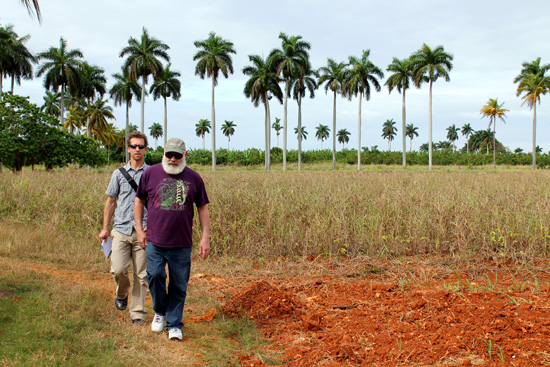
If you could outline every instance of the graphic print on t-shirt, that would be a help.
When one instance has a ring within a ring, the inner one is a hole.
[[[185,202],[189,190],[190,182],[170,178],[164,178],[159,184],[157,188],[154,203],[155,206],[163,210],[169,210],[180,211],[185,210]]]

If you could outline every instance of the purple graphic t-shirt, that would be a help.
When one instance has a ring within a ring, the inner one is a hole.
[[[209,203],[203,180],[198,173],[187,167],[179,175],[170,175],[165,172],[161,164],[157,164],[148,168],[141,177],[136,196],[143,200],[148,199],[148,211],[147,240],[160,247],[192,247],[192,228],[194,213],[194,205],[199,207]]]

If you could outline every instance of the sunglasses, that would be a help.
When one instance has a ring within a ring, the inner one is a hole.
[[[139,147],[139,149],[145,149],[146,147],[146,146],[141,144],[139,145],[134,144],[127,146],[132,149],[135,149]]]
[[[182,153],[172,152],[166,152],[165,154],[166,158],[171,159],[171,158],[175,158],[177,160],[181,159],[183,156],[183,154]]]

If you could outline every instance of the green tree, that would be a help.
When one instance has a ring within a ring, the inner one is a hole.
[[[327,124],[325,125],[319,124],[317,128],[316,126],[316,131],[315,135],[317,139],[321,141],[321,150],[323,149],[322,146],[323,141],[329,138],[330,132],[331,131]]]
[[[329,88],[333,93],[333,127],[332,131],[336,132],[336,95],[342,93],[343,86],[346,68],[346,64],[342,62],[338,63],[328,57],[327,66],[319,67],[318,73],[319,77],[318,82],[318,86],[325,85],[325,93],[328,93]],[[336,170],[336,134],[333,134],[333,170]]]
[[[65,91],[69,88],[77,88],[80,84],[80,66],[83,55],[79,49],[67,50],[67,43],[61,36],[59,48],[51,47],[47,50],[38,54],[38,60],[43,61],[37,71],[38,78],[45,74],[44,83],[45,90],[52,90],[56,92],[61,88],[60,111],[60,120],[62,127],[64,123],[64,105]]]
[[[59,116],[60,110],[60,98],[61,94],[59,92],[55,93],[49,92],[51,91],[46,91],[45,95],[43,96],[44,104],[42,105],[40,110],[52,116]]]
[[[216,128],[215,109],[215,86],[217,85],[220,72],[227,79],[230,73],[233,74],[233,66],[231,54],[236,54],[233,43],[218,36],[212,31],[206,40],[194,42],[195,47],[200,50],[193,57],[194,62],[198,60],[195,71],[195,75],[199,75],[203,80],[206,76],[212,78],[212,103],[211,108],[212,130],[212,170],[216,171],[216,145],[215,132]]]
[[[153,95],[154,99],[163,98],[164,100],[164,147],[166,144],[168,132],[167,127],[167,98],[171,97],[177,102],[181,96],[181,83],[177,78],[181,76],[181,72],[170,70],[171,64],[170,62],[166,67],[162,69],[158,77],[152,85],[149,92]]]
[[[455,141],[459,139],[459,137],[458,133],[460,132],[460,128],[457,128],[454,123],[453,125],[452,125],[446,129],[447,131],[447,139],[452,143],[453,147],[453,152],[457,151],[456,150],[456,148]]]
[[[396,123],[393,119],[387,119],[383,124],[382,135],[381,135],[384,139],[388,139],[388,151],[391,151],[391,141],[393,141],[397,133],[398,129],[395,127]]]
[[[279,148],[279,140],[280,130],[282,130],[282,126],[280,124],[280,118],[275,117],[275,121],[272,125],[272,128],[276,131],[277,143],[277,148]]]
[[[198,137],[202,137],[202,149],[205,150],[205,134],[210,133],[211,125],[209,120],[205,119],[200,119],[198,123],[194,126],[196,126],[196,134]]]
[[[79,137],[59,129],[59,123],[56,118],[43,112],[35,105],[29,102],[27,98],[10,94],[4,94],[4,98],[0,103],[0,147],[0,160],[15,172],[21,171],[25,165],[44,164],[48,170],[56,166],[62,167],[72,162],[94,164],[98,163],[97,144],[90,139],[83,137]]]
[[[82,107],[85,108],[93,105],[96,97],[99,96],[102,98],[106,91],[106,79],[104,75],[104,70],[100,67],[91,65],[84,61],[80,65],[79,69],[80,75],[80,85],[76,89],[74,85],[69,87],[69,91],[73,97],[80,99]],[[90,114],[85,114],[88,118],[87,125],[90,125],[89,118]],[[90,137],[91,130],[88,126],[88,137]],[[86,101],[84,103],[82,99]]]
[[[494,133],[489,129],[485,130],[479,130],[474,132],[470,138],[470,148],[475,151],[479,152],[486,147],[486,153],[489,154],[489,148],[493,143],[494,140],[496,145],[498,141],[493,138]],[[497,149],[492,149],[495,150]]]
[[[19,37],[13,29],[13,25],[9,25],[5,27],[0,27],[0,75],[11,77],[11,92],[14,93],[14,86],[16,81],[19,86],[22,78],[29,80],[33,78],[33,65],[36,61],[36,57],[26,48],[25,43],[30,39],[30,35]],[[3,91],[2,78],[0,78],[0,95]]]
[[[402,129],[403,133],[402,150],[402,163],[403,167],[406,167],[406,109],[405,98],[406,90],[410,88],[412,76],[412,63],[409,58],[401,60],[394,57],[391,64],[388,66],[387,71],[392,73],[385,83],[388,88],[390,95],[393,89],[395,89],[402,95]]]
[[[342,149],[344,149],[344,145],[345,143],[349,143],[349,140],[350,132],[346,130],[348,129],[340,129],[337,134],[337,136],[338,142],[342,144]]]
[[[480,112],[483,117],[488,117],[490,120],[488,130],[493,124],[493,158],[494,168],[496,168],[496,120],[497,118],[505,122],[506,113],[509,110],[502,108],[504,102],[498,105],[498,99],[489,99],[487,103],[482,108]]]
[[[277,76],[281,76],[285,83],[284,102],[283,129],[283,171],[286,171],[287,161],[287,115],[287,110],[288,96],[290,96],[290,88],[291,80],[297,76],[305,74],[305,69],[308,67],[309,53],[311,46],[308,42],[302,40],[302,36],[289,36],[281,32],[278,36],[282,43],[281,49],[275,49],[271,51],[268,57],[268,63],[275,67]]]
[[[295,127],[297,128],[294,128],[294,131],[297,136],[297,139],[306,140],[307,140],[307,137],[308,133],[305,126],[300,127],[302,128]]]
[[[350,56],[349,61],[350,68],[347,71],[345,77],[345,82],[343,88],[343,94],[347,96],[350,101],[353,96],[359,95],[358,114],[358,170],[361,170],[361,102],[364,94],[367,101],[370,100],[372,87],[379,92],[381,87],[378,79],[381,79],[385,76],[381,69],[376,66],[369,60],[370,50],[364,50],[361,58]]]
[[[444,78],[446,82],[450,81],[449,73],[453,67],[452,61],[454,57],[449,53],[445,52],[443,46],[438,46],[432,49],[424,43],[423,46],[415,53],[411,57],[413,73],[413,80],[416,87],[420,88],[423,83],[429,83],[429,135],[429,170],[432,170],[432,95],[433,83],[437,81],[440,77]]]
[[[157,148],[158,138],[163,136],[163,126],[158,123],[153,123],[149,128],[150,134],[155,140],[155,151]]]
[[[256,108],[263,102],[265,109],[265,119],[264,123],[265,131],[265,166],[266,170],[270,170],[270,116],[269,101],[273,96],[282,103],[283,99],[283,93],[279,85],[280,80],[275,69],[273,68],[273,64],[267,62],[261,57],[257,55],[249,55],[249,60],[252,65],[246,66],[242,69],[243,74],[250,77],[245,83],[244,92],[245,96],[251,100]]]
[[[167,52],[169,46],[157,39],[150,37],[148,32],[144,26],[140,41],[132,37],[128,41],[128,46],[124,47],[120,53],[120,57],[128,56],[122,67],[129,70],[129,76],[131,81],[135,81],[141,77],[141,95],[139,99],[141,102],[141,120],[140,131],[143,132],[145,128],[144,123],[146,85],[148,81],[148,78],[151,74],[155,80],[159,77],[163,69],[159,57],[169,62],[170,58]]]
[[[475,132],[469,123],[464,125],[463,126],[461,130],[462,135],[466,137],[467,141],[467,154],[469,154],[469,137]]]
[[[92,136],[97,140],[102,140],[101,138],[104,134],[104,130],[108,129],[109,122],[107,121],[115,118],[112,107],[108,105],[108,99],[103,99],[99,98],[89,105],[85,116],[89,121],[87,129],[88,137]]]
[[[526,103],[533,110],[532,139],[532,169],[536,170],[536,107],[537,101],[540,105],[540,96],[547,94],[550,88],[550,77],[545,74],[550,70],[550,65],[548,64],[541,65],[541,59],[540,57],[530,63],[526,62],[522,64],[523,67],[521,73],[515,78],[514,83],[519,83],[517,91],[517,96],[522,96],[523,101],[522,105]]]
[[[129,154],[127,151],[127,143],[130,130],[129,111],[134,95],[139,102],[141,95],[141,89],[137,82],[131,80],[129,70],[125,67],[121,68],[121,73],[116,73],[112,75],[115,80],[115,84],[111,88],[109,92],[112,99],[114,100],[115,106],[125,104],[126,106],[125,140],[124,150],[126,155],[126,162],[129,162]]]
[[[518,147],[518,148],[515,149],[514,152],[516,154],[522,153],[523,151],[523,149]]]
[[[314,99],[314,92],[317,87],[317,85],[315,77],[317,76],[316,71],[312,70],[308,59],[306,66],[290,80],[291,89],[293,97],[297,102],[298,106],[298,128],[300,128],[302,124],[302,98],[306,96],[306,91],[309,91],[309,97]],[[301,170],[302,156],[302,142],[300,136],[298,136],[298,170]]]
[[[416,127],[412,124],[407,124],[406,129],[405,135],[410,138],[410,150],[412,153],[412,141],[415,136],[418,137],[418,127]]]
[[[221,128],[222,132],[228,139],[228,151],[229,149],[230,137],[234,134],[235,130],[235,128],[237,125],[232,121],[225,120],[224,123]]]

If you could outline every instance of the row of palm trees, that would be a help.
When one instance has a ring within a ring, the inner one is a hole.
[[[373,91],[381,92],[384,72],[370,61],[370,50],[364,50],[360,57],[350,56],[347,62],[337,62],[329,58],[326,65],[317,70],[313,69],[309,59],[310,44],[299,36],[290,36],[280,32],[281,47],[272,50],[266,58],[256,55],[249,55],[250,64],[241,70],[248,77],[243,92],[255,106],[265,105],[265,169],[270,170],[270,152],[271,130],[269,101],[274,97],[283,105],[283,170],[286,170],[286,162],[288,119],[287,113],[288,97],[293,97],[298,105],[298,165],[301,170],[301,145],[305,130],[302,126],[302,99],[307,96],[314,98],[315,90],[324,85],[326,93],[333,91],[333,122],[332,131],[336,131],[336,98],[338,94],[350,100],[356,96],[358,100],[358,169],[361,170],[361,106],[363,98],[369,101]],[[40,63],[36,75],[44,78],[44,86],[51,95],[47,94],[44,109],[48,111],[56,111],[55,102],[47,102],[59,96],[59,113],[61,124],[69,128],[86,129],[88,135],[100,139],[101,133],[108,125],[108,120],[114,118],[111,107],[107,105],[108,98],[104,98],[107,88],[103,69],[86,63],[79,49],[69,50],[63,37],[58,48],[52,47],[34,57],[24,46],[28,36],[20,37],[9,27],[0,27],[0,73],[12,77],[12,84],[26,78],[32,78],[32,62]],[[145,130],[144,121],[145,96],[149,93],[156,99],[164,98],[164,136],[166,141],[167,131],[167,98],[178,100],[181,96],[180,72],[171,70],[169,46],[152,36],[144,28],[140,39],[131,37],[118,56],[125,59],[120,73],[114,74],[115,83],[108,92],[117,105],[126,104],[126,134],[129,126],[129,109],[134,98],[141,102],[141,131]],[[432,169],[432,85],[440,78],[449,81],[453,57],[440,46],[432,48],[425,44],[406,59],[394,58],[386,70],[391,74],[384,83],[390,93],[395,90],[402,94],[402,131],[407,132],[405,94],[412,84],[419,89],[423,84],[429,85],[429,168]],[[211,127],[216,130],[215,103],[215,90],[221,74],[226,78],[234,72],[231,55],[236,54],[233,43],[211,32],[207,39],[193,43],[198,50],[193,59],[196,63],[195,74],[202,78],[212,78]],[[535,148],[536,104],[550,88],[549,65],[541,65],[539,58],[531,63],[524,63],[521,73],[514,81],[519,84],[517,92],[533,110],[533,143]],[[212,169],[215,170],[216,136],[212,133]],[[403,134],[403,165],[406,165],[406,134]],[[65,124],[65,99],[70,99],[68,120]],[[333,170],[335,166],[336,134],[333,134]],[[155,80],[150,89],[146,89],[150,76]],[[488,113],[494,128],[494,116]],[[533,168],[536,159],[533,153]],[[165,67],[160,60],[167,62]]]

